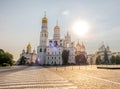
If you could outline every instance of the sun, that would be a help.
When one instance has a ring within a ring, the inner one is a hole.
[[[78,21],[77,21],[73,24],[72,29],[74,33],[75,34],[79,36],[85,36],[89,29],[89,26],[87,22],[85,21],[80,21],[82,20]]]

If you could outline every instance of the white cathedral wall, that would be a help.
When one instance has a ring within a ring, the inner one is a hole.
[[[44,47],[38,46],[37,51],[37,58],[39,58],[40,62],[41,65],[45,64],[45,59],[46,53],[45,55],[44,48],[43,48]],[[40,52],[40,51],[41,47],[42,49],[42,52]]]
[[[47,54],[46,59],[46,64],[54,65],[55,64],[62,65],[62,56],[56,55],[48,56]]]
[[[76,48],[72,47],[67,48],[69,49],[69,58],[68,63],[70,63],[71,65],[71,63],[75,64],[75,49]]]
[[[58,48],[54,47],[47,47],[46,50],[46,60],[45,64],[55,65],[54,64],[62,65],[62,47],[56,47]]]
[[[43,52],[39,52],[38,54],[37,52],[37,57],[39,58],[40,62],[41,65],[45,64],[45,59],[44,61],[45,57],[44,59],[45,55]]]

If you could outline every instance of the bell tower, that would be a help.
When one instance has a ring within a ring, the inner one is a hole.
[[[54,28],[54,32],[53,39],[56,40],[60,40],[60,27],[58,26],[58,22],[57,20],[56,26]]]
[[[40,46],[47,46],[48,33],[48,19],[46,17],[46,13],[45,11],[44,16],[42,19],[42,23],[40,35]]]
[[[47,47],[48,33],[48,20],[46,16],[46,12],[44,12],[44,17],[42,19],[42,24],[40,34],[40,41],[39,45],[37,49],[37,57],[39,58],[40,62],[41,65],[45,64],[46,48]]]

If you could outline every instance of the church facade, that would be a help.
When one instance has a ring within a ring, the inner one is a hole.
[[[20,58],[18,60],[16,64],[21,65],[28,65],[35,64],[37,56],[36,51],[35,53],[35,49],[33,50],[32,51],[32,47],[30,43],[29,43],[26,48],[26,49],[27,50],[23,49],[21,55],[20,53]]]
[[[62,54],[63,50],[68,50],[69,52],[68,63],[71,64],[76,64],[76,60],[75,58],[78,53],[78,52],[84,54],[86,58],[85,46],[84,45],[80,45],[79,43],[79,48],[77,44],[75,47],[75,43],[71,41],[71,37],[69,33],[67,31],[65,38],[61,38],[60,33],[60,25],[59,27],[58,22],[56,25],[53,30],[54,30],[53,38],[51,39],[48,38],[49,33],[48,26],[48,20],[46,16],[46,14],[42,19],[42,24],[40,34],[40,42],[38,47],[37,48],[37,58],[39,59],[40,63],[40,65],[62,65],[63,63]]]

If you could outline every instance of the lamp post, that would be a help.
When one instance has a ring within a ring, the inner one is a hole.
[[[55,63],[56,67],[56,72],[57,70],[57,63]]]
[[[91,57],[90,59],[91,69],[92,67],[93,61]]]

